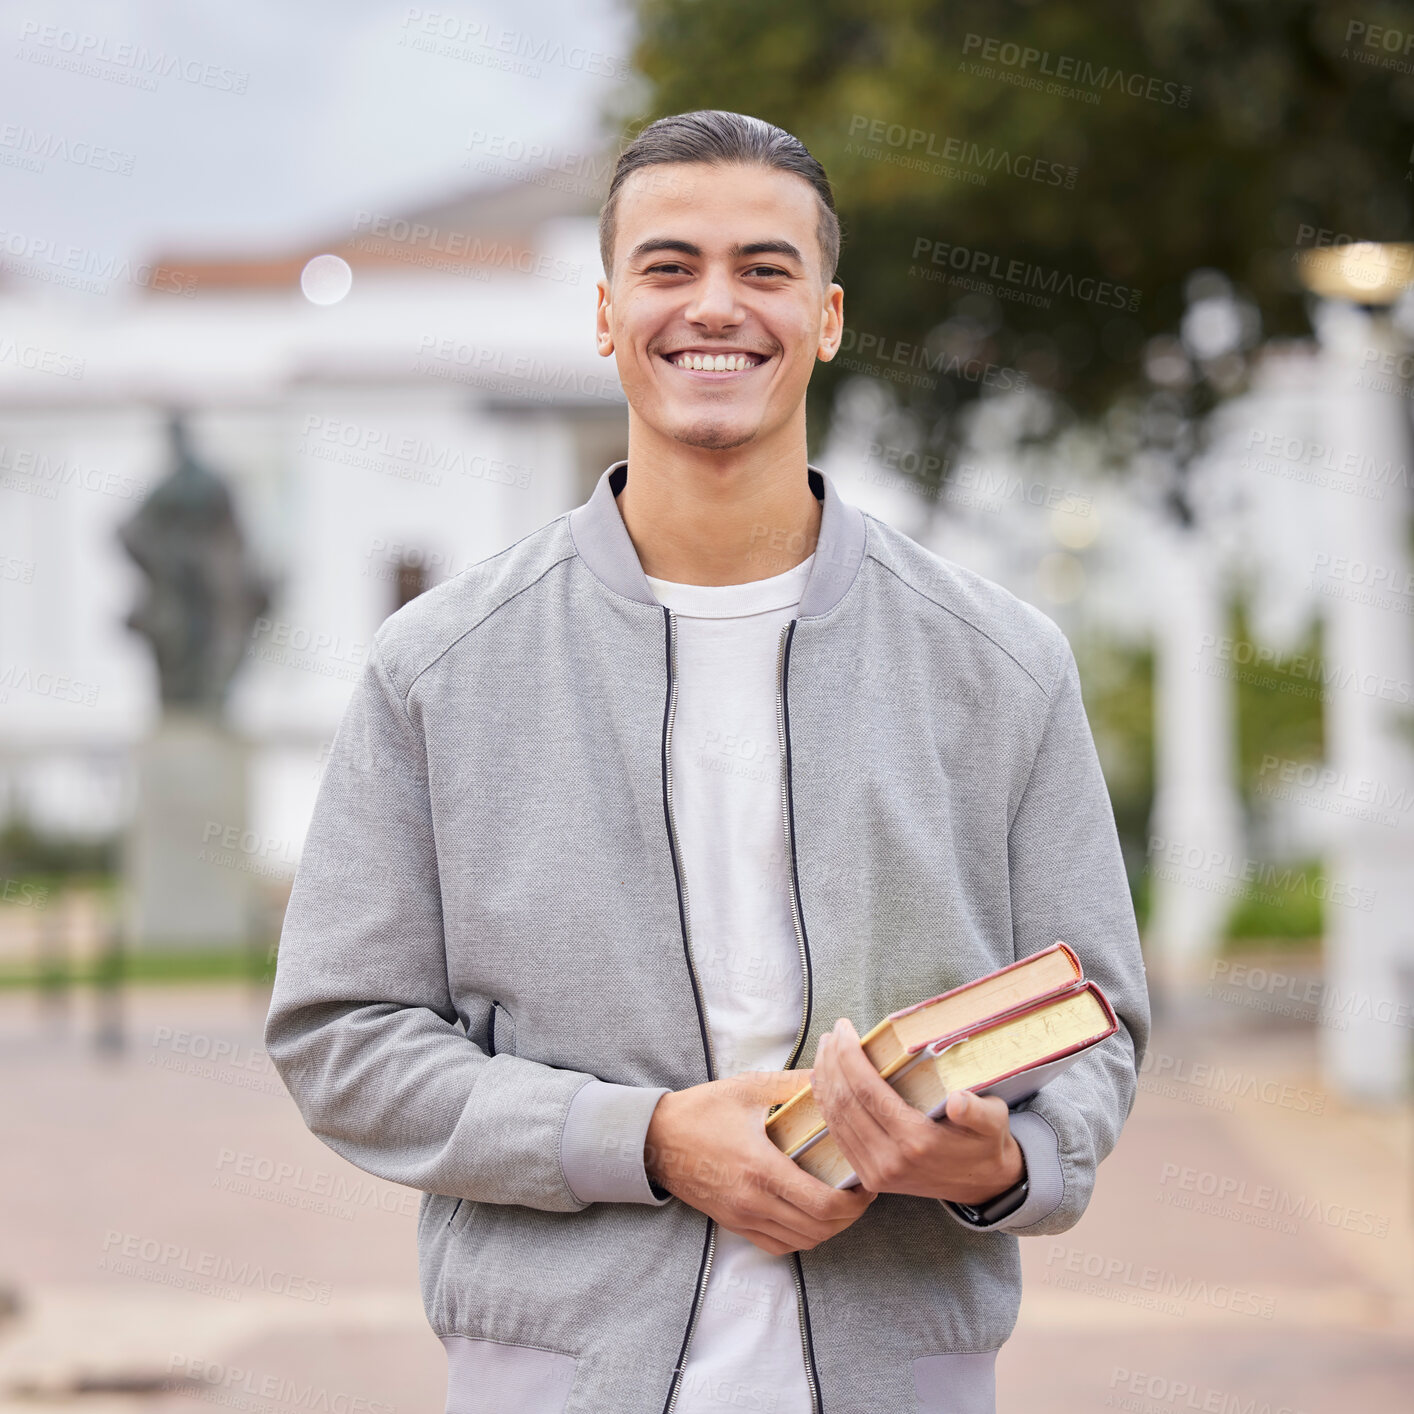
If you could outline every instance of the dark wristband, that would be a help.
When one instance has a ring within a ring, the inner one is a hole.
[[[1029,1193],[1029,1175],[1025,1173],[1019,1183],[979,1205],[957,1203],[953,1204],[969,1222],[980,1225],[992,1223],[1010,1215],[1021,1207]]]

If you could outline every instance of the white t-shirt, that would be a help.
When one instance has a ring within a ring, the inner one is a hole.
[[[794,617],[814,558],[772,578],[728,586],[685,585],[648,577],[653,594],[675,614],[677,694],[672,743],[673,814],[681,850],[691,947],[707,1013],[718,1080],[749,1070],[784,1069],[803,1011],[803,978],[791,905],[777,704],[777,669],[781,629]],[[774,1256],[719,1226],[713,1261],[682,1379],[674,1414],[716,1414],[748,1407],[777,1414],[811,1414],[791,1256]]]

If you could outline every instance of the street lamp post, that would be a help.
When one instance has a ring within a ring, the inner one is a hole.
[[[1325,758],[1339,806],[1327,860],[1324,988],[1321,995],[1320,1048],[1323,1079],[1351,1098],[1380,1102],[1396,1100],[1409,1091],[1409,999],[1404,990],[1414,945],[1414,741],[1410,731],[1414,677],[1414,591],[1409,548],[1410,387],[1402,372],[1410,351],[1387,315],[1388,308],[1414,280],[1414,246],[1358,244],[1303,253],[1299,268],[1304,285],[1321,299],[1316,319],[1324,366],[1319,414],[1334,464],[1361,482],[1331,507],[1326,578],[1320,589],[1325,632]]]

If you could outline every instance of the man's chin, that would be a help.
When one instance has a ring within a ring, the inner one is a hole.
[[[676,429],[672,435],[674,440],[689,446],[714,450],[727,450],[744,445],[756,437],[758,429],[737,423],[729,423],[714,419],[703,419]]]

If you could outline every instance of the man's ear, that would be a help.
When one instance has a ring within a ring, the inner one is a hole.
[[[822,327],[816,357],[821,361],[830,362],[838,350],[843,335],[843,287],[837,282],[833,281],[825,288]]]
[[[612,310],[611,293],[607,280],[602,278],[596,281],[597,304],[596,309],[596,339],[598,351],[601,356],[610,356],[613,351],[613,341],[610,327]]]

